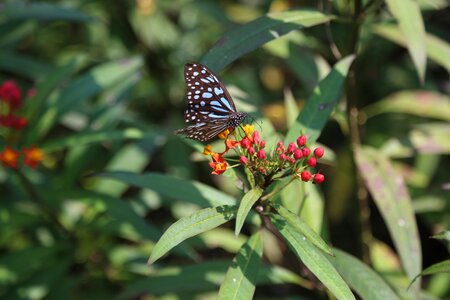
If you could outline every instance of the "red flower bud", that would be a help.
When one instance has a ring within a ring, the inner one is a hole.
[[[260,148],[262,148],[260,149],[265,148],[266,144],[266,143],[263,139],[260,143]]]
[[[294,151],[294,155],[293,155],[296,160],[298,160],[302,158],[303,156],[303,151],[301,149],[297,149]]]
[[[318,184],[319,184],[325,181],[325,178],[323,174],[319,173],[318,173],[314,175],[313,178],[314,182]]]
[[[247,149],[249,149],[251,146],[251,142],[249,138],[245,137],[241,140],[241,144],[242,148]]]
[[[311,151],[308,147],[306,147],[302,149],[303,155],[304,157],[308,157],[310,155]]]
[[[258,131],[254,131],[252,136],[253,140],[253,143],[257,145],[259,145],[261,141]]]
[[[260,159],[264,159],[266,158],[266,154],[264,150],[262,149],[260,149],[257,154],[257,157]]]
[[[241,164],[245,165],[249,162],[248,161],[247,157],[243,156],[239,156],[241,157],[239,159]]]
[[[308,166],[313,167],[315,167],[317,163],[316,158],[312,157],[310,157],[307,161]]]
[[[307,140],[305,135],[302,135],[298,137],[297,140],[297,144],[300,148],[301,147],[306,145],[306,140]]]
[[[294,153],[295,149],[296,151],[296,147],[295,143],[291,142],[292,143],[289,143],[287,152],[290,154]]]
[[[254,155],[256,151],[255,150],[253,147],[249,147],[248,150],[248,154],[250,155]]]
[[[279,156],[280,160],[283,160],[284,161],[288,159],[287,155],[285,153],[281,153]]]
[[[324,149],[321,147],[319,147],[315,149],[314,152],[314,156],[317,158],[321,158],[324,154]]]
[[[300,176],[302,181],[306,182],[310,180],[312,176],[310,172],[308,171],[304,171],[302,172],[301,172]]]

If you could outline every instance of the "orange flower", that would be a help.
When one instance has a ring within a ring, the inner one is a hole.
[[[218,138],[222,139],[226,139],[230,133],[230,131],[231,130],[227,129],[225,130],[218,135]]]
[[[3,166],[7,166],[13,168],[17,168],[17,164],[19,155],[19,152],[15,151],[12,149],[8,147],[7,147],[1,152],[0,153],[0,161],[2,162]]]
[[[235,148],[240,142],[234,140],[226,139],[225,143],[227,150]]]
[[[22,150],[24,154],[24,164],[27,165],[32,168],[36,168],[43,159],[43,154],[42,150],[35,146],[30,147],[32,148],[25,148]]]
[[[213,172],[210,174],[219,175],[225,172],[227,167],[227,164],[222,156],[218,153],[215,153],[211,155],[213,161],[209,163],[210,167],[213,168]]]
[[[208,144],[208,145],[205,146],[203,152],[204,155],[209,155],[213,153],[212,150],[212,146]]]

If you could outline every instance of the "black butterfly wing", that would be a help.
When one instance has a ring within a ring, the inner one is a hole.
[[[185,70],[186,91],[188,104],[185,113],[185,118],[186,122],[193,122],[197,123],[210,122],[210,120],[221,120],[226,123],[230,116],[236,113],[236,107],[231,97],[225,87],[215,75],[203,65],[196,63],[189,63],[185,65],[184,72]]]
[[[228,128],[228,124],[221,121],[213,120],[207,124],[206,122],[202,123],[198,123],[194,124],[182,129],[176,130],[174,134],[180,134],[184,135],[188,138],[201,141],[207,141],[215,137],[222,132]]]

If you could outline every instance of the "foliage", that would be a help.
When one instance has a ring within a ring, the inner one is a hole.
[[[30,1],[6,0],[0,4],[0,297],[4,299],[154,299],[442,299],[450,297],[449,254],[450,199],[448,193],[450,131],[448,2],[439,0],[232,1],[156,0],[116,1]],[[234,131],[234,141],[229,133],[209,146],[171,134],[184,124],[182,113],[185,104],[183,67],[186,62],[200,62],[222,78],[239,111],[249,114],[255,121]]]

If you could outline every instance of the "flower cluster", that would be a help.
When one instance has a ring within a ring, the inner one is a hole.
[[[23,102],[21,90],[14,81],[10,80],[4,82],[0,87],[0,126],[11,128],[18,130],[23,129],[28,123],[27,119],[17,115],[17,110],[21,108]]]
[[[293,175],[292,176],[306,182],[311,181],[318,184],[322,183],[325,179],[324,175],[319,172],[313,173],[307,169],[316,167],[318,161],[324,154],[324,149],[320,147],[316,148],[312,151],[307,145],[307,139],[305,135],[301,135],[297,138],[296,143],[292,142],[285,146],[281,141],[277,143],[276,148],[271,150],[266,150],[266,141],[261,138],[259,132],[254,130],[253,126],[248,124],[242,127],[244,133],[244,137],[237,141],[229,139],[229,129],[219,135],[219,138],[225,139],[225,151],[221,153],[217,153],[213,152],[211,146],[207,145],[204,150],[203,154],[207,155],[211,155],[211,160],[210,165],[213,170],[212,174],[219,175],[226,171],[228,164],[223,155],[233,148],[239,157],[239,163],[233,166],[242,165],[247,169],[257,183],[262,186],[267,186],[274,179]]]
[[[0,86],[0,129],[3,127],[16,130],[23,130],[27,125],[29,121],[18,114],[23,105],[22,93],[18,85],[12,80],[4,81]],[[17,142],[17,134],[11,131],[7,131],[9,134],[9,139],[7,136],[5,139],[7,146],[0,150],[0,162],[5,167],[16,169],[21,165],[24,165],[35,169],[43,159],[43,153],[41,149],[35,146],[29,147],[24,147],[20,149],[16,149],[11,145]],[[34,93],[33,89],[27,93],[27,97],[32,97]]]
[[[10,168],[17,169],[21,161],[23,164],[32,168],[36,168],[39,165],[43,158],[43,154],[42,150],[35,146],[33,146],[29,148],[24,148],[19,151],[17,151],[9,147],[5,147],[0,153],[0,161],[4,167],[8,167]]]

